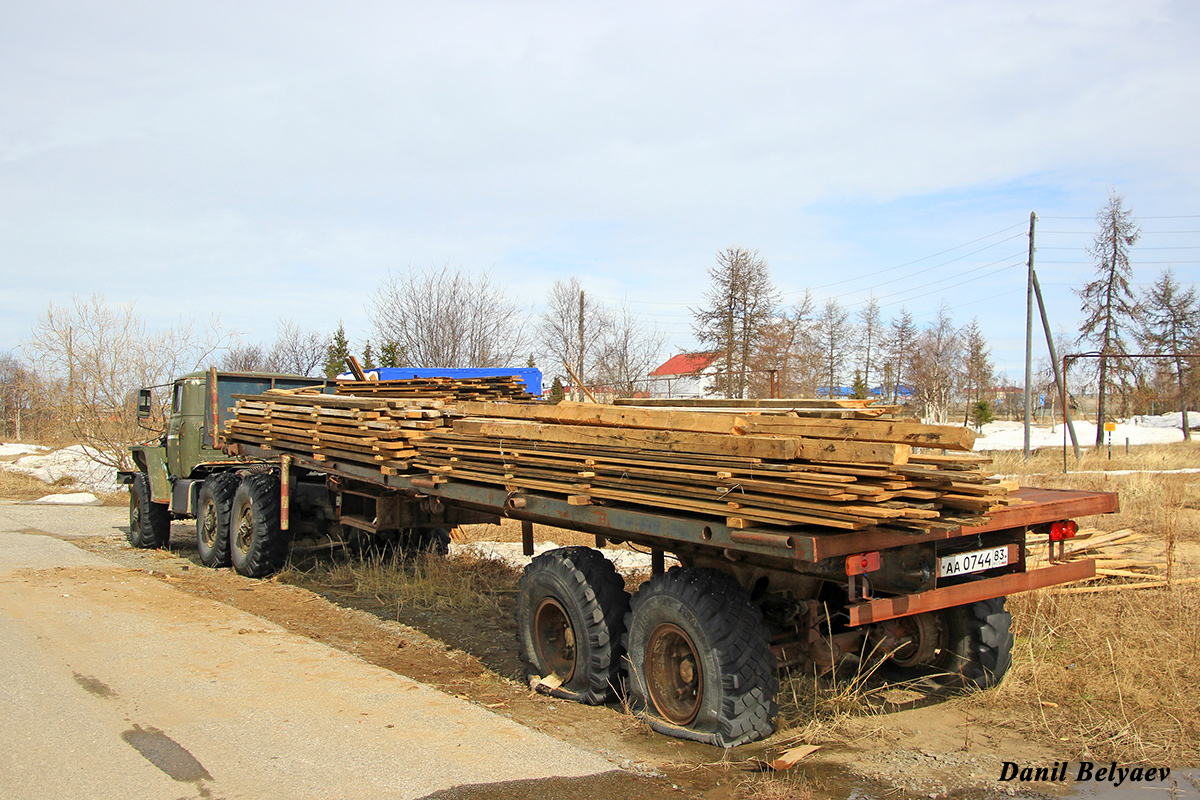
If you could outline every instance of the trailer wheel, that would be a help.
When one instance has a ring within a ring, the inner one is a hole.
[[[623,580],[610,561],[597,551],[586,547],[576,546],[556,549],[536,557],[525,569],[519,584],[516,615],[519,650],[527,681],[537,677],[557,676],[563,683],[549,692],[555,696],[595,705],[615,697],[621,669],[620,642],[629,601]]]
[[[230,544],[230,560],[234,569],[244,576],[258,578],[265,577],[279,570],[287,559],[288,539],[280,527],[280,489],[278,476],[263,473],[247,475],[241,482],[233,498],[229,528]]]
[[[1005,597],[1000,597],[951,608],[942,613],[946,632],[946,645],[934,665],[943,673],[941,683],[948,689],[990,688],[998,684],[1011,665],[1013,640],[1011,629],[1011,615],[1005,608]]]
[[[440,556],[448,556],[451,538],[449,529],[441,527],[435,528],[415,528],[405,529],[400,532],[399,543],[402,551],[407,554],[412,553],[428,552]]]
[[[774,720],[778,710],[775,699],[779,684],[775,673],[776,658],[769,648],[769,637],[760,612],[747,593],[732,578],[716,570],[678,567],[652,578],[634,595],[627,621],[626,643],[630,701],[657,732],[728,748],[766,737],[774,731]]]
[[[146,473],[140,472],[135,475],[130,487],[130,508],[128,540],[133,547],[145,549],[164,548],[169,545],[170,523],[170,510],[167,504],[151,502],[151,492],[149,479]]]
[[[240,482],[239,476],[234,473],[219,473],[205,480],[200,490],[196,520],[197,532],[197,547],[201,561],[205,566],[216,568],[228,566],[230,558],[230,518],[233,499]]]

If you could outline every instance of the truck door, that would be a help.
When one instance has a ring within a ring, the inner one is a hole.
[[[182,412],[182,405],[184,384],[182,380],[174,383],[170,415],[167,426],[167,464],[170,475],[174,477],[182,475],[182,463],[181,459],[182,445],[181,437],[184,419]]]

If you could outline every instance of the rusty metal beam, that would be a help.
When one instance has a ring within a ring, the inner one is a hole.
[[[932,611],[939,610],[1053,585],[1088,579],[1095,576],[1095,560],[1090,559],[1038,569],[1030,572],[1011,574],[903,596],[884,598],[849,606],[850,625],[857,626]]]

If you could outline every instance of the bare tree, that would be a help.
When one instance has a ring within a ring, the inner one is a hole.
[[[918,332],[911,313],[905,307],[901,307],[900,312],[890,320],[887,352],[888,356],[888,366],[892,375],[892,395],[893,403],[897,402],[906,381],[911,381],[909,374],[912,362],[912,357]]]
[[[742,248],[728,248],[717,254],[716,263],[709,271],[712,286],[706,294],[707,306],[691,310],[695,321],[693,327],[698,340],[718,351],[719,355],[714,364],[720,370],[711,389],[730,398],[744,398],[747,393],[749,372],[775,313],[779,295],[771,280],[766,262],[758,252]]]
[[[230,346],[222,356],[218,365],[219,369],[237,372],[261,372],[267,369],[267,355],[261,346],[257,344],[238,342]]]
[[[887,343],[887,331],[882,321],[879,302],[873,292],[857,314],[859,325],[856,340],[857,357],[863,380],[867,387],[871,386],[872,374]]]
[[[1190,395],[1188,388],[1189,371],[1180,355],[1195,349],[1200,329],[1197,319],[1200,314],[1200,303],[1194,286],[1184,291],[1175,279],[1172,270],[1166,269],[1145,294],[1141,305],[1144,312],[1141,329],[1136,333],[1143,349],[1163,354],[1163,363],[1167,366],[1177,389],[1184,439],[1190,441],[1191,435],[1188,414]]]
[[[561,365],[569,365],[579,380],[569,380],[581,400],[582,390],[576,382],[590,383],[595,378],[603,341],[610,323],[609,314],[605,308],[587,295],[574,275],[568,280],[557,280],[552,286],[547,299],[547,310],[542,314],[538,327],[539,344],[556,373]],[[565,380],[570,376],[560,373]]]
[[[379,340],[396,344],[396,353],[405,363],[401,366],[452,368],[479,367],[505,367],[523,363],[530,342],[527,309],[509,298],[501,287],[495,284],[487,273],[474,274],[445,266],[423,270],[411,269],[404,273],[390,273],[370,299],[366,310]]]
[[[1137,316],[1137,303],[1129,284],[1132,277],[1129,250],[1140,238],[1140,231],[1129,209],[1125,209],[1123,198],[1113,190],[1106,205],[1097,212],[1096,218],[1100,228],[1088,252],[1096,262],[1096,277],[1075,293],[1081,298],[1081,309],[1084,315],[1079,340],[1093,345],[1101,355],[1098,366],[1098,398],[1096,446],[1102,447],[1106,405],[1106,394],[1111,381],[1108,357],[1127,354],[1123,331]]]
[[[755,371],[750,382],[752,395],[766,397],[769,393],[770,370],[776,370],[779,394],[783,397],[802,397],[814,394],[820,371],[820,355],[814,342],[814,302],[810,291],[789,308],[783,309],[764,327],[762,340],[754,366]]]
[[[961,332],[965,354],[963,376],[967,400],[964,423],[968,420],[972,403],[983,399],[983,393],[992,381],[994,369],[990,356],[990,349],[976,317]]]
[[[962,339],[959,331],[955,328],[947,306],[944,301],[939,310],[937,321],[918,335],[912,353],[910,372],[915,398],[922,408],[924,417],[935,424],[944,424],[948,422],[951,403],[961,375],[960,366],[962,359]]]
[[[329,341],[315,330],[304,329],[293,320],[281,318],[277,325],[275,341],[265,361],[267,366],[271,371],[295,375],[310,376],[314,374],[318,366],[322,366],[327,356]]]
[[[849,323],[849,313],[833,296],[825,301],[815,323],[814,337],[821,355],[822,371],[822,379],[827,382],[828,396],[834,398],[845,374],[847,359],[852,351],[851,327]]]
[[[37,376],[30,370],[12,353],[2,353],[0,357],[0,435],[22,442],[24,437],[34,431],[41,435],[49,410],[44,402],[45,390]]]
[[[89,448],[89,455],[100,463],[119,468],[130,467],[127,446],[141,436],[133,411],[138,387],[167,383],[178,375],[197,369],[212,360],[231,334],[221,331],[217,319],[211,320],[205,330],[197,333],[193,321],[183,320],[170,328],[152,333],[130,304],[111,307],[100,294],[88,299],[74,298],[70,306],[50,305],[33,326],[31,338],[22,345],[29,360],[42,373],[56,380],[62,391],[57,399],[61,415],[75,436]],[[156,412],[161,424],[162,402]]]
[[[666,337],[656,326],[648,325],[626,304],[622,304],[616,311],[607,313],[608,324],[604,328],[597,360],[597,377],[600,382],[610,387],[621,396],[633,396],[638,385],[659,362]]]

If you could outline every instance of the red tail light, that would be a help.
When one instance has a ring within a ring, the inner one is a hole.
[[[1051,541],[1061,541],[1067,539],[1074,538],[1078,530],[1078,526],[1076,522],[1072,520],[1056,522],[1051,524],[1049,537]]]
[[[879,570],[881,567],[881,554],[877,551],[851,555],[846,557],[846,567],[847,575],[858,575]]]

